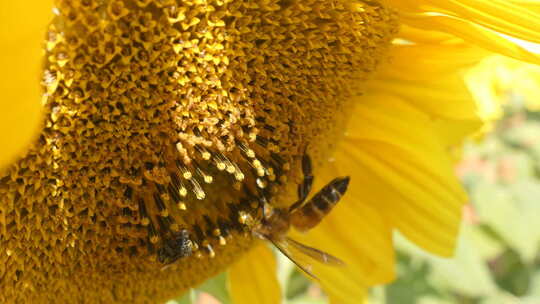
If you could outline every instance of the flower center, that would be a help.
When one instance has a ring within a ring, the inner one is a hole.
[[[197,283],[220,271],[251,244],[252,236],[240,219],[242,213],[259,214],[265,200],[275,205],[287,205],[287,185],[293,185],[298,177],[298,161],[307,145],[316,155],[325,155],[345,124],[349,97],[359,91],[359,85],[369,77],[384,56],[397,27],[393,13],[375,1],[314,0],[248,1],[217,0],[169,1],[134,0],[114,1],[58,1],[56,18],[50,26],[46,42],[46,62],[43,81],[47,95],[45,106],[48,118],[40,140],[24,159],[17,163],[1,181],[0,190],[10,202],[2,202],[1,216],[14,216],[15,225],[4,225],[3,235],[16,235],[24,222],[37,231],[28,237],[42,242],[38,250],[13,239],[6,242],[6,248],[21,248],[21,259],[44,259],[36,271],[42,273],[21,275],[37,289],[46,288],[48,279],[54,278],[87,287],[70,290],[73,294],[114,289],[123,301],[135,296],[128,291],[136,287],[137,293],[165,298]],[[81,281],[80,272],[108,278],[111,285],[87,288],[96,282]],[[174,266],[160,272],[161,264],[176,261]],[[53,263],[58,254],[66,263]],[[184,254],[177,251],[190,245]]]

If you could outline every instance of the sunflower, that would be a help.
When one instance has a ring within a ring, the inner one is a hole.
[[[77,0],[56,2],[53,21],[46,26],[44,63],[42,77],[44,121],[38,139],[0,177],[0,262],[3,279],[0,295],[2,302],[160,302],[175,296],[229,267],[231,294],[236,303],[277,303],[280,299],[272,252],[255,242],[249,228],[241,222],[242,215],[259,216],[266,202],[282,208],[296,201],[295,188],[302,178],[299,162],[306,147],[315,164],[316,189],[337,175],[352,175],[352,184],[346,196],[322,223],[306,235],[294,235],[301,241],[321,248],[346,261],[347,268],[314,267],[332,302],[347,303],[363,298],[366,286],[388,282],[395,276],[391,234],[396,229],[423,248],[440,256],[452,256],[463,205],[467,199],[452,170],[451,148],[483,124],[464,80],[464,72],[494,52],[537,64],[537,56],[504,37],[540,42],[538,5],[534,2],[480,1],[349,1],[342,0],[274,1]],[[39,91],[15,89],[34,85],[32,68],[38,55],[17,53],[25,44],[14,43],[1,49],[30,60],[10,61],[8,80],[17,85],[3,88],[3,107],[20,100],[33,104]],[[2,124],[5,135],[16,136],[2,160],[4,164],[25,145],[24,141],[39,122],[40,107],[31,107],[38,114],[31,116],[26,107],[13,107],[28,121],[11,133],[15,121]],[[28,27],[40,28],[41,15],[34,24],[18,24],[23,18],[2,19],[23,32]],[[2,4],[11,15],[30,17],[28,9]],[[21,36],[30,45],[36,38]],[[31,14],[48,13],[40,8]],[[18,37],[4,32],[1,37]]]

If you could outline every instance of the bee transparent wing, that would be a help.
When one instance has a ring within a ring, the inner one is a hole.
[[[290,251],[289,244],[286,239],[280,241],[268,239],[277,249],[291,261],[300,269],[305,273],[313,278],[318,281],[318,277],[311,271],[312,266],[304,261],[300,258],[298,253],[296,254]]]
[[[303,244],[290,238],[287,237],[281,240],[276,240],[268,239],[273,245],[299,268],[308,275],[317,280],[319,280],[312,270],[312,265],[316,262],[331,266],[342,266],[346,264],[342,260],[327,253]]]
[[[343,261],[336,257],[330,254],[320,250],[303,244],[293,239],[287,237],[286,239],[289,244],[297,250],[317,261],[321,262],[321,263],[333,266],[342,266],[346,264]]]

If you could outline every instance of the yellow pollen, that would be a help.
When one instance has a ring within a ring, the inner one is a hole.
[[[223,236],[219,236],[219,243],[221,246],[225,246],[227,244],[226,240]]]

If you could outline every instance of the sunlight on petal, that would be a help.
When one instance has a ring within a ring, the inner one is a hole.
[[[390,62],[382,66],[376,78],[368,83],[368,89],[371,95],[382,93],[398,96],[420,110],[440,118],[456,120],[478,120],[477,106],[472,96],[468,91],[463,75],[464,71],[478,62],[487,54],[483,50],[463,44],[443,46],[408,45],[396,46],[390,55]],[[411,58],[423,58],[423,60],[411,60]],[[457,53],[462,55],[458,60]]]
[[[2,66],[3,75],[0,82],[0,127],[1,131],[0,136],[0,168],[4,167],[27,147],[30,141],[36,137],[38,129],[41,125],[42,121],[40,75],[42,60],[42,45],[45,35],[46,26],[51,17],[52,1],[3,1],[0,5],[0,66]]]
[[[433,13],[451,16],[474,23],[497,32],[520,39],[536,42],[540,42],[540,36],[538,29],[540,26],[540,6],[537,0],[526,1],[486,0],[429,0],[425,1],[403,0],[385,0],[392,7],[399,8],[404,15],[426,13]]]
[[[472,67],[484,58],[489,54],[485,51],[477,47],[472,46],[460,40],[446,41],[439,43],[400,45],[395,45],[391,51],[389,62],[382,66],[378,74],[379,75],[413,81],[422,81],[431,80],[436,77],[450,73],[455,73],[460,70]],[[410,58],[422,58],[422,60],[415,61]]]
[[[420,28],[424,28],[428,27],[433,30],[445,31],[451,33],[473,45],[476,45],[490,51],[512,57],[516,59],[538,64],[540,63],[540,56],[519,45],[512,41],[507,39],[491,30],[477,25],[467,20],[441,15],[404,15],[402,20],[409,25],[415,26]]]
[[[540,42],[540,33],[538,30],[540,27],[540,10],[534,9],[527,5],[523,6],[518,3],[505,0],[429,0],[425,3],[431,3],[436,7],[444,12],[452,13],[464,19],[472,21],[480,25],[498,32],[520,39],[536,42]]]

